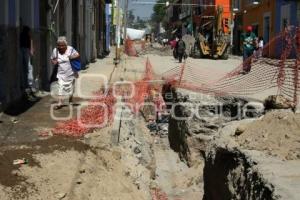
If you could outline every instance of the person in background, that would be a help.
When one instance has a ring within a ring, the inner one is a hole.
[[[24,26],[21,32],[20,37],[20,42],[22,66],[22,75],[21,73],[22,82],[21,91],[25,91],[27,99],[30,100],[37,100],[34,98],[36,98],[34,94],[34,84],[33,71],[33,67],[31,63],[31,59],[34,54],[33,43],[31,35],[31,31],[29,27],[28,26]]]
[[[72,47],[68,45],[66,37],[62,36],[58,38],[57,43],[57,48],[54,49],[52,54],[51,57],[51,61],[53,65],[58,65],[57,73],[58,85],[58,104],[54,107],[55,111],[63,107],[63,100],[68,98],[70,104],[72,101],[73,94],[74,92],[75,78],[78,78],[78,72],[73,70],[71,65],[70,60],[74,59],[78,59],[80,56],[78,52]]]
[[[263,37],[259,37],[258,42],[258,57],[262,57],[263,53],[264,44],[264,40]]]
[[[252,26],[248,26],[246,30],[246,33],[242,34],[243,50],[243,69],[242,73],[245,74],[249,73],[251,70],[251,56],[253,55],[256,45],[256,36],[253,32],[253,30]]]
[[[170,45],[172,50],[173,50],[173,56],[176,60],[177,58],[176,46],[177,44],[177,38],[174,38],[174,39],[170,41]]]
[[[181,36],[178,36],[179,39],[176,45],[176,50],[179,61],[179,63],[182,63],[182,59],[184,56],[186,48],[186,45],[184,41],[183,41]]]

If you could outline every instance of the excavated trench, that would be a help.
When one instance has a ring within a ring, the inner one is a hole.
[[[274,194],[274,187],[264,179],[256,167],[256,163],[237,148],[231,148],[221,141],[216,142],[215,138],[222,138],[221,131],[226,125],[226,123],[242,119],[246,117],[249,118],[258,117],[264,114],[262,110],[255,105],[260,103],[249,103],[248,100],[234,97],[215,97],[206,99],[201,106],[195,106],[199,113],[198,118],[195,117],[183,120],[184,117],[190,116],[191,110],[187,103],[196,104],[204,100],[194,99],[190,100],[189,95],[190,92],[182,91],[179,92],[169,86],[165,86],[162,93],[164,100],[168,103],[174,103],[178,104],[169,117],[169,124],[168,137],[171,148],[178,153],[179,158],[189,166],[192,166],[195,160],[204,160],[203,176],[204,188],[203,200],[210,200],[239,199],[243,200],[252,199],[278,199],[279,197]]]

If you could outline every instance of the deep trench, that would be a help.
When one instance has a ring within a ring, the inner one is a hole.
[[[198,158],[205,160],[203,172],[204,188],[204,193],[203,200],[228,200],[233,199],[248,200],[267,199],[265,200],[277,199],[279,198],[273,195],[274,189],[270,184],[265,183],[263,179],[254,168],[257,163],[252,163],[247,160],[244,154],[237,150],[231,150],[223,148],[217,148],[212,152],[207,152],[206,145],[208,144],[198,144],[203,147],[201,151],[202,158]],[[185,120],[179,120],[175,118],[170,113],[169,120],[169,130],[168,137],[170,144],[170,148],[177,152],[181,160],[189,166],[191,161],[191,154],[188,139],[192,134],[189,130],[188,122]],[[208,106],[201,108],[218,115],[221,109],[231,120],[241,120],[241,118],[236,118],[238,112],[241,112],[242,108],[247,102],[247,100],[233,97],[220,97],[224,103],[220,107]],[[162,95],[166,103],[175,103],[188,101],[188,97],[182,95],[174,88],[170,85],[165,85],[162,91]],[[184,106],[177,106],[174,110],[175,116],[185,117],[188,113]],[[257,117],[260,115],[251,113],[246,117]],[[170,104],[168,109],[171,109]]]

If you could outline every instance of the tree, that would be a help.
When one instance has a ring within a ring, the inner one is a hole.
[[[133,10],[129,10],[128,15],[127,22],[128,26],[132,26],[134,22],[135,18],[135,15],[133,14]]]
[[[168,27],[168,19],[166,17],[167,13],[166,0],[158,0],[156,4],[154,5],[153,10],[153,14],[151,16],[152,27],[156,27],[161,23],[166,30]],[[175,1],[173,0],[168,1],[171,3]]]
[[[165,0],[158,0],[156,4],[154,5],[153,9],[153,13],[151,17],[152,21],[158,23],[160,23],[163,19],[166,14],[166,7],[164,3],[165,3]]]

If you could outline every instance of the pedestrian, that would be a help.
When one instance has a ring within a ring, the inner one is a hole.
[[[21,82],[22,80],[21,89],[23,91],[25,91],[26,97],[30,100],[35,100],[34,89],[34,88],[33,67],[31,61],[32,56],[34,55],[33,40],[32,40],[30,27],[26,26],[24,26],[20,34],[20,41],[21,55],[22,67]]]
[[[177,44],[177,38],[174,38],[171,42],[170,40],[170,44],[172,51],[173,49],[173,56],[176,60],[177,58],[176,46]]]
[[[179,63],[182,63],[182,59],[184,56],[186,48],[185,42],[183,41],[181,36],[178,37],[179,39],[176,45],[176,50],[179,61]]]
[[[256,45],[256,36],[253,32],[253,30],[252,26],[248,26],[246,30],[246,33],[242,34],[243,48],[243,72],[241,73],[245,74],[249,73],[251,70],[251,58],[254,52]]]
[[[79,54],[73,47],[69,46],[68,45],[66,37],[62,36],[58,38],[57,43],[57,48],[54,49],[52,54],[51,57],[51,61],[53,65],[57,65],[57,74],[56,76],[58,80],[58,104],[54,107],[55,111],[63,107],[63,100],[68,99],[70,104],[72,101],[74,91],[75,79],[78,78],[78,72],[72,68],[70,61],[73,60],[79,59],[80,55]]]
[[[262,36],[260,36],[258,40],[258,56],[259,58],[262,57],[263,54],[264,40]]]

